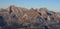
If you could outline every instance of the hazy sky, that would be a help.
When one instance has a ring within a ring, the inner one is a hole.
[[[0,0],[0,8],[5,8],[10,6],[11,5],[19,6],[19,7],[32,8],[38,8],[45,7],[49,9],[50,10],[54,11],[58,11],[59,13],[60,9],[60,0]]]

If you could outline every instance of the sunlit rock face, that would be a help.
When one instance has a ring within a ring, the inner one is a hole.
[[[0,9],[0,28],[3,29],[22,29],[20,28],[27,29],[31,29],[29,28],[38,29],[60,29],[60,13],[58,12],[49,11],[47,8],[33,9],[35,8],[28,9],[14,6],[14,5],[11,6],[5,9]]]

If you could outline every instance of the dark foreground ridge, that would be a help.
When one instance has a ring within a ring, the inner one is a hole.
[[[19,7],[13,6],[11,6],[5,9],[0,9],[0,29],[60,29],[60,13],[58,12],[49,11],[47,8],[34,9],[33,8],[29,9]]]

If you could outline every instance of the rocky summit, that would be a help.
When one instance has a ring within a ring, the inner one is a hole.
[[[9,7],[5,9],[1,8],[0,11],[0,29],[60,29],[60,12],[57,12],[51,11],[46,8],[35,9],[33,8],[29,9],[25,8],[17,7],[13,5],[11,6],[9,6]]]

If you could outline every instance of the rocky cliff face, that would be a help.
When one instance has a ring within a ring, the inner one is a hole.
[[[34,9],[33,8],[29,9],[19,7],[13,6],[11,6],[5,9],[0,9],[0,25],[1,29],[21,29],[22,28],[26,29],[29,28],[27,29],[31,28],[35,29],[33,28],[38,29],[60,29],[60,13],[55,12],[51,11],[50,11],[46,8]]]

